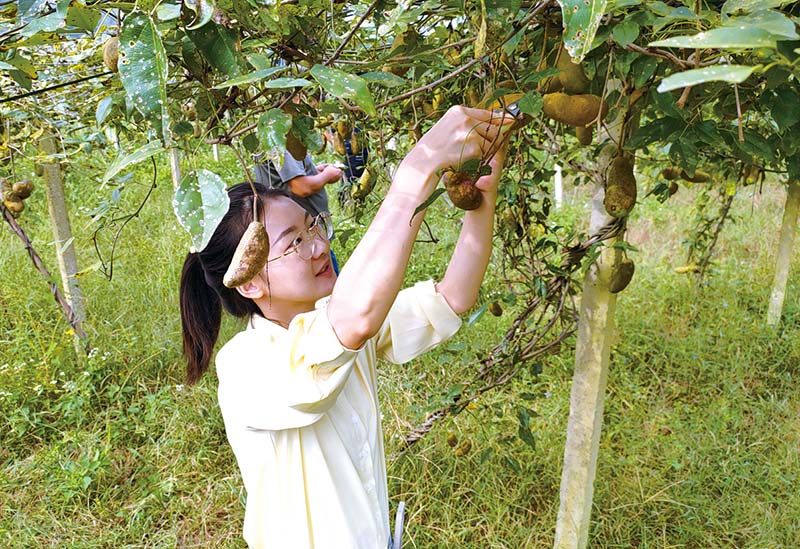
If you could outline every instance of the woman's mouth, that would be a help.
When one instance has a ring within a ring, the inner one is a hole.
[[[331,273],[332,271],[332,266],[330,261],[328,261],[325,265],[325,266],[320,269],[316,275],[317,276],[325,276]]]

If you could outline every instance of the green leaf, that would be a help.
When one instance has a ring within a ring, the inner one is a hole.
[[[97,126],[101,126],[107,117],[110,112],[113,105],[113,96],[107,96],[98,102],[95,114]]]
[[[160,37],[151,18],[140,12],[134,12],[125,17],[120,37],[120,46],[119,75],[131,104],[141,112],[153,125],[157,132],[161,134],[165,145],[170,142],[166,86],[168,69],[166,54]]]
[[[743,28],[721,27],[693,35],[679,36],[650,43],[648,46],[653,47],[701,48],[730,49],[744,49],[766,47],[772,48],[776,47],[776,37],[767,31],[757,28]]]
[[[416,208],[412,216],[412,219],[420,212],[424,210],[428,207],[442,194],[447,190],[444,188],[436,188],[433,192],[427,199]]]
[[[301,115],[294,118],[292,122],[292,131],[308,149],[314,152],[320,152],[324,144],[324,139],[314,126],[314,120],[310,117],[305,115]]]
[[[163,3],[158,6],[156,10],[156,15],[160,21],[168,21],[176,19],[180,17],[181,13],[181,4],[173,4]]]
[[[257,134],[262,150],[266,153],[267,157],[271,159],[281,166],[283,161],[283,153],[286,147],[286,135],[290,130],[292,126],[292,116],[279,109],[272,109],[260,116],[257,125]]]
[[[484,303],[470,316],[467,322],[467,326],[472,326],[484,315],[488,308],[488,303]]]
[[[224,82],[213,87],[213,89],[221,89],[248,84],[262,80],[274,74],[285,70],[285,67],[271,67],[259,70],[227,80]]]
[[[369,72],[359,75],[365,80],[388,88],[392,88],[404,85],[407,81],[403,78],[390,72],[382,71],[377,71],[375,72]]]
[[[725,15],[733,15],[737,13],[751,13],[755,11],[759,11],[764,9],[778,7],[786,3],[786,0],[728,0],[722,5],[721,13]]]
[[[636,22],[629,18],[627,18],[613,28],[612,32],[612,36],[615,42],[617,42],[620,46],[625,47],[636,40],[640,32],[640,27]]]
[[[240,75],[239,57],[236,46],[238,35],[234,30],[212,23],[193,30],[187,30],[187,35],[211,66],[222,74],[232,78]]]
[[[580,63],[590,50],[602,17],[606,12],[608,0],[558,0],[562,13],[562,18],[564,30],[563,35],[563,40],[565,47],[573,59]]]
[[[23,37],[32,36],[40,32],[54,32],[59,29],[66,26],[66,20],[67,10],[71,0],[60,0],[54,12],[44,16],[34,18],[18,32]]]
[[[800,38],[795,29],[795,23],[787,16],[777,11],[764,9],[745,16],[728,18],[724,23],[725,27],[748,28],[755,28],[760,29],[783,39],[796,39]]]
[[[186,26],[186,30],[194,30],[202,27],[212,20],[215,7],[213,0],[184,0],[184,5],[195,13],[195,18],[190,24]]]
[[[312,84],[310,81],[302,78],[276,78],[265,83],[265,87],[271,89],[281,89],[299,87],[305,87]]]
[[[191,122],[184,120],[178,122],[173,125],[172,129],[173,135],[181,137],[179,136],[193,135],[194,131],[194,127]]]
[[[373,98],[367,86],[366,82],[363,78],[332,68],[317,64],[310,71],[311,74],[323,88],[327,92],[338,98],[352,100],[368,114],[375,117],[377,113]]]
[[[528,92],[520,98],[517,103],[521,112],[529,115],[536,118],[541,112],[543,107],[543,99],[540,93]]]
[[[754,66],[730,65],[717,65],[698,69],[694,69],[671,75],[663,79],[657,90],[659,92],[664,92],[712,81],[722,81],[732,83],[741,83],[751,75],[753,71],[761,67],[760,65]]]
[[[535,449],[536,445],[534,437],[529,428],[520,424],[518,430],[518,436],[522,441],[533,449]]]
[[[189,173],[184,177],[176,190],[173,205],[174,211],[180,223],[189,233],[194,251],[202,251],[208,243],[217,227],[229,208],[229,198],[225,188],[225,183],[218,175],[208,170],[200,169]]]
[[[16,67],[8,63],[1,61],[0,62],[0,70],[16,70]]]
[[[70,7],[66,17],[66,26],[80,29],[92,34],[97,27],[101,16],[100,10],[91,9],[76,3]]]
[[[766,139],[757,133],[751,130],[745,130],[744,135],[745,139],[744,142],[737,142],[738,147],[743,151],[757,158],[766,160],[771,162],[775,159],[774,148],[768,143]]]
[[[142,147],[131,153],[126,155],[117,157],[107,169],[101,181],[102,183],[106,183],[118,173],[129,166],[138,163],[151,157],[163,150],[162,142],[158,141],[151,141]]]

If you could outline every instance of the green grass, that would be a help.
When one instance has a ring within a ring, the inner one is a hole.
[[[214,373],[192,389],[183,387],[176,283],[188,240],[171,217],[169,171],[162,165],[152,201],[122,235],[112,282],[94,272],[81,279],[90,312],[89,333],[96,351],[80,365],[76,360],[67,324],[18,240],[7,230],[0,231],[0,471],[0,545],[7,547],[241,547],[244,493],[216,403]],[[800,456],[800,389],[796,383],[800,361],[800,266],[795,259],[782,327],[769,330],[764,323],[783,193],[768,184],[763,195],[736,197],[735,222],[724,228],[711,278],[700,287],[673,271],[686,255],[680,243],[691,215],[691,190],[684,189],[665,205],[651,199],[639,206],[630,223],[630,239],[638,248],[634,281],[619,298],[590,533],[590,547],[793,548],[800,544]],[[458,417],[444,420],[412,450],[402,451],[402,437],[451,385],[474,376],[476,358],[503,334],[514,313],[510,309],[499,319],[486,315],[439,349],[408,365],[382,365],[381,387],[392,506],[402,499],[408,503],[407,547],[519,548],[552,546],[573,363],[570,339],[560,352],[541,361],[541,375],[526,370],[513,384],[485,396]],[[439,244],[418,243],[407,281],[441,276],[456,235],[459,217],[438,204],[429,218]],[[111,189],[94,189],[75,172],[68,182],[81,265],[94,263],[87,214]],[[44,194],[38,189],[20,219],[50,268],[56,270]],[[558,216],[561,223],[585,223],[587,190],[577,187]],[[143,167],[122,197],[128,211],[143,197],[152,175]],[[517,438],[519,408],[530,410],[535,449]],[[445,440],[448,432],[472,443],[472,452],[458,458]],[[498,269],[491,269],[483,295],[501,291]],[[223,340],[239,328],[230,320],[223,326]],[[336,249],[345,258],[356,240]],[[228,162],[222,172],[236,173]]]

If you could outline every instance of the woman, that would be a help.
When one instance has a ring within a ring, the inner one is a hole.
[[[252,548],[305,549],[382,549],[390,542],[387,484],[376,384],[376,363],[378,356],[402,364],[453,335],[460,325],[459,316],[474,304],[490,256],[494,207],[504,150],[494,156],[492,173],[476,182],[483,195],[482,206],[465,214],[459,239],[442,281],[428,281],[400,291],[412,247],[424,215],[413,211],[432,194],[442,170],[482,156],[510,120],[490,111],[454,107],[424,136],[401,163],[379,211],[337,279],[331,264],[326,217],[313,218],[286,196],[259,188],[259,202],[271,246],[267,267],[251,281],[232,291],[221,283],[239,239],[253,217],[250,185],[239,185],[230,190],[231,207],[204,250],[186,257],[181,280],[181,312],[189,383],[196,382],[208,366],[219,329],[222,306],[235,316],[249,318],[247,326],[217,352],[218,396],[228,436],[240,467],[247,494],[244,537]]]

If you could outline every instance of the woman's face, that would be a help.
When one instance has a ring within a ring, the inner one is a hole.
[[[267,202],[264,222],[269,238],[270,245],[269,262],[257,280],[265,297],[273,318],[288,315],[291,319],[295,314],[312,310],[316,301],[332,292],[336,277],[331,261],[329,241],[319,236],[314,236],[313,255],[308,259],[303,259],[296,251],[292,251],[299,242],[303,232],[311,225],[313,219],[305,210],[287,197],[274,197]]]

